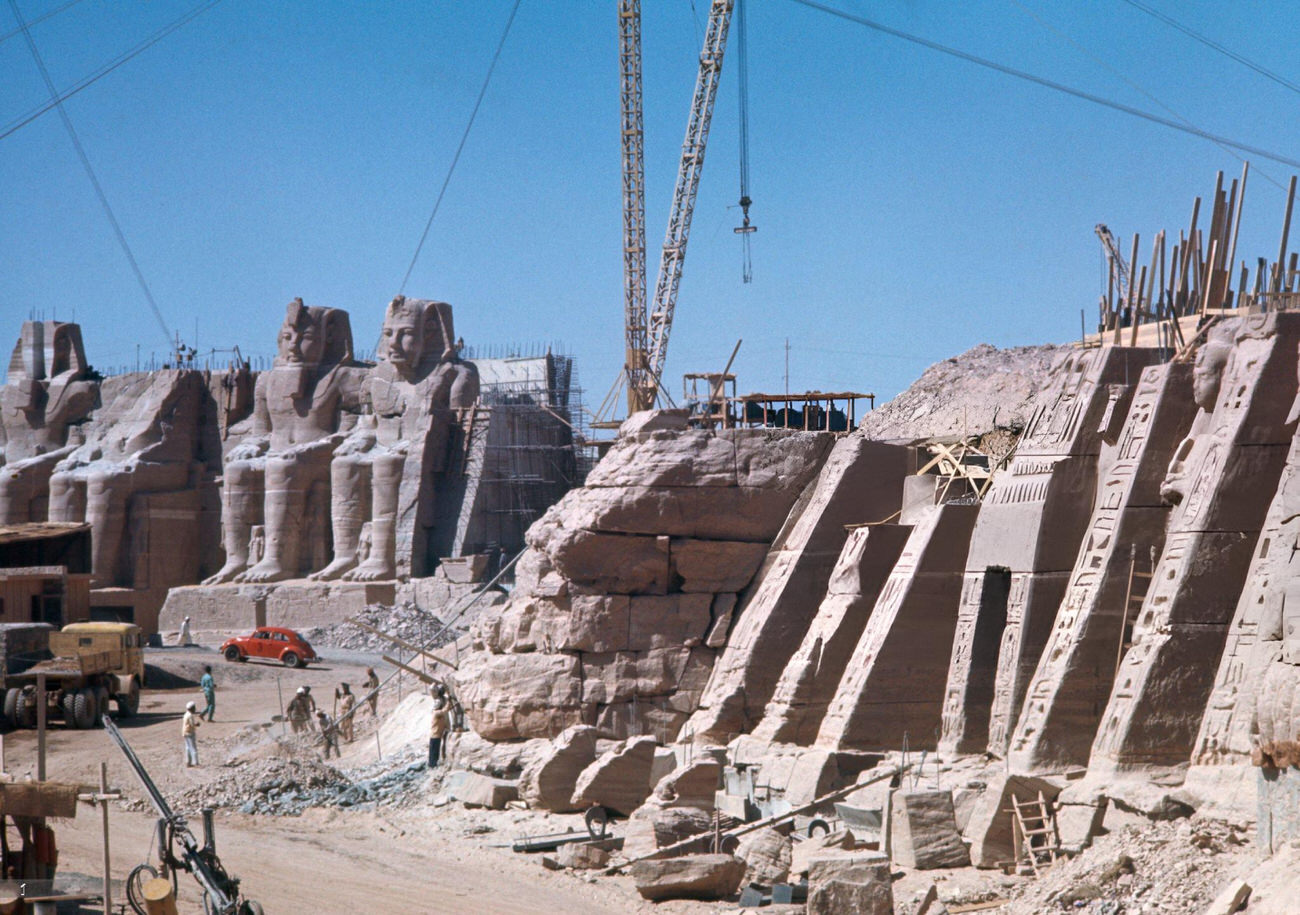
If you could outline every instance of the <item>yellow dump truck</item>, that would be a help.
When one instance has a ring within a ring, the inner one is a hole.
[[[96,726],[103,715],[111,713],[110,702],[116,702],[118,717],[129,717],[138,710],[140,690],[144,683],[143,636],[140,627],[129,623],[87,622],[70,624],[61,631],[48,633],[48,650],[45,658],[17,672],[7,671],[4,677],[3,720],[11,727],[34,727],[37,720],[37,676],[44,675],[48,721],[61,717],[69,726],[82,729]]]

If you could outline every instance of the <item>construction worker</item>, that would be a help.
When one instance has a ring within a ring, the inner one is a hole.
[[[380,683],[378,676],[373,668],[367,668],[367,677],[363,684],[363,691],[367,698],[373,718],[377,716],[378,691]]]
[[[297,734],[308,728],[308,722],[310,715],[308,703],[310,699],[307,695],[306,687],[299,687],[296,694],[290,702],[286,711],[292,732]]]
[[[338,727],[335,721],[328,714],[322,710],[316,713],[322,740],[323,758],[329,760],[331,748],[336,758],[340,757],[340,751],[338,741]]]
[[[446,707],[446,700],[440,692],[435,692],[434,707],[431,720],[428,759],[428,768],[433,769],[439,764],[442,753],[442,742],[450,727],[450,723]]]
[[[206,708],[199,714],[211,723],[215,712],[215,683],[212,673],[212,665],[205,665],[203,675],[200,681],[200,687],[206,701]]]
[[[186,767],[195,767],[199,765],[197,745],[197,730],[201,723],[201,717],[197,712],[197,704],[192,701],[187,703],[186,710],[183,719],[182,729]]]
[[[193,645],[190,623],[191,617],[185,616],[181,625],[177,642],[178,646],[183,647]]]
[[[299,689],[303,694],[305,698],[305,707],[307,714],[307,722],[309,728],[314,728],[316,723],[315,716],[317,712],[317,707],[313,697],[311,695],[311,685],[305,685]]]
[[[351,743],[354,738],[354,718],[353,713],[356,703],[356,696],[351,693],[349,683],[342,682],[337,693],[339,719],[337,719],[338,727],[345,741]]]

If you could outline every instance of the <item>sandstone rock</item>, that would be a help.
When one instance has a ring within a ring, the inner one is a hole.
[[[796,879],[808,873],[812,859],[832,849],[851,851],[857,847],[856,840],[852,831],[846,829],[835,832],[811,837],[793,846],[789,877]]]
[[[466,807],[483,807],[491,809],[504,809],[507,803],[518,798],[517,782],[494,778],[467,771],[454,787],[448,787],[448,794],[455,799],[460,800]]]
[[[588,530],[576,530],[554,544],[548,556],[557,570],[567,580],[605,592],[627,594],[663,594],[667,592],[669,573],[669,538],[656,536],[633,536],[595,532]]]
[[[620,425],[618,433],[619,438],[629,437],[641,434],[659,431],[684,431],[688,428],[687,411],[683,409],[663,409],[642,411],[632,414]]]
[[[625,837],[624,853],[630,860],[696,836],[711,836],[713,818],[711,813],[692,807],[671,807],[667,808],[646,804],[636,809],[629,818],[623,833]]]
[[[671,572],[681,591],[713,593],[741,591],[750,581],[762,562],[767,550],[766,544],[745,542],[675,538],[670,543]]]
[[[721,767],[715,758],[707,758],[679,767],[658,781],[649,801],[660,807],[694,807],[711,813],[715,803],[715,795],[720,783]]]
[[[744,884],[757,883],[768,887],[788,881],[792,860],[792,840],[771,827],[755,831],[742,838],[736,854],[747,863]]]
[[[1013,795],[1022,803],[1038,797],[1040,791],[1049,803],[1053,801],[1061,789],[1047,780],[1025,776],[1001,776],[990,780],[989,785],[973,806],[964,837],[970,844],[971,864],[981,868],[993,868],[999,866],[999,862],[1013,860],[1016,852],[1009,811]]]
[[[508,740],[556,733],[573,724],[586,723],[581,706],[581,681],[578,675],[578,658],[565,654],[531,654],[491,655],[476,653],[468,658],[455,675],[457,691],[473,729],[480,735],[491,740]]]
[[[825,853],[810,860],[807,908],[809,915],[837,915],[850,912],[860,915],[894,915],[893,894],[889,860],[878,853],[841,852],[837,853]]]
[[[458,733],[449,746],[449,757],[456,767],[497,778],[518,779],[522,771],[550,748],[551,742],[544,739],[492,743],[472,731]],[[431,706],[432,700],[424,695],[423,700]]]
[[[892,853],[894,861],[903,866],[922,870],[926,869],[969,866],[970,857],[957,829],[951,793],[944,791],[910,791],[894,794],[893,802]]]
[[[637,809],[650,793],[649,776],[653,764],[656,741],[651,737],[638,737],[622,742],[587,766],[578,776],[571,803],[576,807],[599,805],[625,815]]]
[[[601,869],[607,866],[611,856],[609,851],[597,845],[588,843],[573,843],[559,847],[555,856],[558,863],[565,867],[576,869]]]
[[[654,901],[679,898],[710,900],[729,898],[736,893],[745,870],[745,863],[733,855],[707,854],[636,862],[630,870],[638,892],[644,898]]]
[[[594,761],[596,754],[596,728],[584,725],[577,725],[566,729],[556,740],[551,747],[522,771],[519,783],[519,795],[530,807],[558,812],[565,812],[577,809],[571,802],[578,777],[583,770]]]
[[[1243,909],[1246,905],[1252,892],[1252,887],[1243,880],[1239,879],[1233,881],[1217,896],[1205,911],[1204,915],[1230,915]]]

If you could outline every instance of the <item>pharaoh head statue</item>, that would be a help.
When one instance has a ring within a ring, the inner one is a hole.
[[[1232,351],[1231,343],[1221,337],[1212,336],[1198,351],[1195,361],[1193,373],[1193,393],[1196,404],[1207,412],[1213,411],[1216,403],[1224,371]]]
[[[300,297],[287,305],[285,318],[278,336],[278,352],[275,362],[277,366],[332,368],[336,365],[350,363],[353,355],[351,330],[347,312],[338,309],[304,305]]]
[[[392,300],[387,308],[377,353],[378,358],[390,364],[403,377],[410,380],[440,362],[454,360],[455,356],[451,325],[451,306],[445,303],[411,299],[399,295]]]

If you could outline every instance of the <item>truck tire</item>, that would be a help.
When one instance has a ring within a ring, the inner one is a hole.
[[[75,720],[75,708],[74,710],[75,691],[70,691],[65,693],[60,697],[59,704],[59,708],[68,727],[76,727]]]
[[[119,718],[128,718],[138,713],[140,693],[136,681],[132,677],[127,692],[118,694],[115,696]]]
[[[21,690],[14,690],[17,694],[15,705],[14,719],[16,727],[25,728],[35,728],[37,715],[35,693]]]
[[[17,700],[20,690],[11,688],[4,690],[3,701],[3,724],[6,729],[16,728],[17,724],[15,716]]]
[[[293,651],[285,651],[281,657],[281,661],[287,667],[294,669],[303,666],[303,662],[299,655]]]
[[[96,713],[92,727],[103,727],[103,717],[111,715],[111,697],[107,687],[101,685],[95,689],[96,705]]]
[[[73,698],[73,726],[79,729],[88,729],[94,726],[97,701],[94,691],[89,688],[83,688],[76,691]]]

